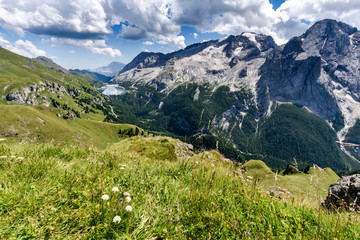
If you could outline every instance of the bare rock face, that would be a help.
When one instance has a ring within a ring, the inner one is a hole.
[[[329,187],[327,199],[323,202],[323,206],[329,209],[343,209],[352,211],[356,211],[360,210],[360,174],[354,174],[356,175],[347,176],[343,177]]]

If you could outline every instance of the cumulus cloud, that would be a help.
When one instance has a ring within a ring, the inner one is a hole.
[[[148,41],[143,42],[144,45],[154,45],[154,42]]]
[[[17,40],[16,42],[12,43],[9,41],[5,39],[0,34],[0,44],[2,47],[20,55],[32,58],[34,57],[41,56],[46,56],[46,52],[42,50],[37,48],[31,41],[27,40]]]
[[[122,56],[122,54],[119,49],[114,49],[110,47],[106,44],[105,40],[84,40],[66,39],[52,38],[51,41],[55,44],[69,45],[70,46],[84,48],[89,50],[93,52],[94,53],[99,54],[106,55],[111,57]]]
[[[62,39],[74,39],[83,40],[84,44],[93,45],[104,40],[106,36],[114,34],[121,38],[134,41],[148,39],[160,44],[170,44],[180,47],[185,47],[185,37],[180,35],[182,25],[194,26],[199,32],[216,32],[227,35],[232,34],[236,35],[248,31],[267,34],[273,36],[277,42],[282,42],[295,35],[300,35],[309,27],[303,20],[309,21],[311,23],[324,18],[333,18],[358,27],[360,26],[360,1],[356,0],[301,0],[287,0],[275,11],[268,0],[203,0],[200,5],[198,0],[158,0],[154,1],[142,0],[131,1],[121,0],[67,0],[59,1],[49,0],[27,1],[1,0],[0,7],[0,26],[4,28],[13,29],[21,34],[25,32],[56,37]],[[93,51],[111,55],[120,55],[115,50],[104,46],[99,48],[87,47]],[[121,25],[120,32],[113,33],[112,26]]]
[[[195,39],[199,38],[198,37],[198,34],[197,33],[193,33],[194,40]]]

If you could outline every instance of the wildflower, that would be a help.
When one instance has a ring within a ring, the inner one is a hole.
[[[119,169],[123,170],[126,168],[122,167]]]
[[[199,161],[195,161],[196,164],[199,164]]]
[[[172,219],[174,218],[170,218],[170,221],[174,220]]]
[[[178,218],[177,221],[180,221],[180,218]]]
[[[106,194],[101,197],[103,200],[109,200],[109,195],[106,195]]]
[[[131,200],[131,198],[130,197],[126,197],[125,200],[126,202],[130,202]]]
[[[247,176],[248,179],[253,179],[253,177],[251,176]]]
[[[24,157],[18,157],[17,160],[24,160]]]
[[[0,139],[0,141],[5,141],[7,139]]]
[[[121,165],[122,167],[126,167],[128,165]]]
[[[127,211],[132,211],[132,207],[130,206],[128,206],[124,209]]]
[[[213,202],[211,202],[211,205],[215,205],[215,203]]]
[[[111,191],[115,192],[119,192],[119,191],[118,187],[115,187],[111,189],[113,190]]]
[[[113,219],[114,224],[115,223],[119,223],[121,221],[121,217],[119,216],[115,216]]]
[[[120,197],[120,201],[123,201],[122,197],[121,199]]]
[[[267,218],[265,215],[264,217],[265,221]]]
[[[126,196],[130,196],[130,193],[126,192],[124,192],[123,195]]]
[[[5,158],[7,158],[7,156],[0,156],[0,159]]]
[[[164,212],[166,212],[166,209],[163,209]]]
[[[214,167],[216,166],[214,164],[210,164]]]
[[[16,158],[16,156],[10,156],[10,158]]]
[[[250,235],[249,231],[245,232],[249,235]]]
[[[179,205],[178,201],[177,203],[176,201],[176,205]]]

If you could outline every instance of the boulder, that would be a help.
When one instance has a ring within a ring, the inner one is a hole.
[[[360,174],[357,174],[349,176],[345,176],[340,179],[335,183],[330,186],[328,191],[328,195],[322,205],[329,209],[341,209],[353,211],[357,211],[360,210]]]

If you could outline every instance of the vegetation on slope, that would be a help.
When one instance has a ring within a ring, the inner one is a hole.
[[[109,102],[109,98],[103,95],[93,87],[103,83],[78,73],[74,74],[57,65],[49,59],[42,57],[35,59],[30,59],[16,54],[2,48],[0,48],[0,103],[23,103],[32,105],[43,104],[64,110],[67,114],[72,113],[77,117],[86,118],[103,121],[109,115],[113,115]]]
[[[321,167],[328,167],[339,170],[354,169],[360,169],[360,164],[352,159],[340,150],[339,146],[336,142],[337,138],[336,134],[327,123],[305,109],[291,104],[281,104],[276,109],[268,120],[266,120],[261,128],[261,145],[264,153],[285,160],[290,163],[293,163],[295,158],[301,169],[307,165],[311,165],[315,164]]]
[[[42,106],[1,105],[0,106],[0,137],[7,137],[23,141],[36,141],[45,142],[54,141],[54,143],[62,143],[75,144],[105,148],[108,144],[117,142],[125,137],[137,135],[145,135],[144,131],[133,125],[123,124],[114,124],[91,120],[84,119],[66,120],[57,116],[61,110]]]
[[[2,239],[72,239],[76,238],[95,239],[263,239],[323,239],[327,238],[356,239],[360,238],[358,216],[353,213],[333,213],[270,198],[254,187],[254,182],[246,177],[240,169],[230,161],[226,161],[215,151],[201,153],[197,155],[169,160],[153,158],[152,151],[139,152],[135,146],[141,143],[141,137],[133,137],[117,144],[105,151],[99,151],[88,147],[72,145],[62,147],[49,144],[7,144],[5,140],[0,146],[1,163],[0,168],[0,235]],[[176,140],[157,138],[148,140],[148,150],[155,144],[159,155],[168,154],[168,144],[173,142],[176,147]],[[131,200],[127,202],[124,192],[129,193]],[[120,216],[121,222],[114,222],[114,216]],[[128,144],[134,145],[123,152],[122,149]],[[125,211],[127,206],[131,206],[132,211]],[[171,154],[177,153],[175,148]]]
[[[342,152],[336,143],[337,137],[335,132],[325,121],[301,107],[289,104],[280,104],[274,103],[271,116],[262,113],[252,100],[252,95],[245,87],[241,90],[232,93],[227,86],[222,86],[215,89],[209,85],[186,84],[180,85],[168,93],[157,91],[155,85],[127,86],[128,94],[111,98],[114,110],[119,117],[113,121],[130,122],[147,129],[168,135],[178,137],[199,147],[204,146],[205,149],[214,149],[217,141],[219,150],[234,160],[240,161],[251,158],[255,154],[255,159],[261,159],[273,168],[283,168],[296,159],[300,167],[315,164],[321,167],[330,167],[335,170],[359,169],[360,164]]]
[[[245,170],[253,177],[256,182],[257,188],[262,189],[265,191],[271,189],[276,189],[276,187],[281,187],[286,189],[295,197],[297,202],[302,202],[308,205],[319,205],[321,201],[325,199],[328,193],[329,186],[337,181],[339,177],[336,173],[329,168],[322,169],[316,166],[311,167],[307,174],[301,172],[284,176],[282,171],[273,172],[264,162],[257,160],[252,160],[247,162],[243,166]]]

